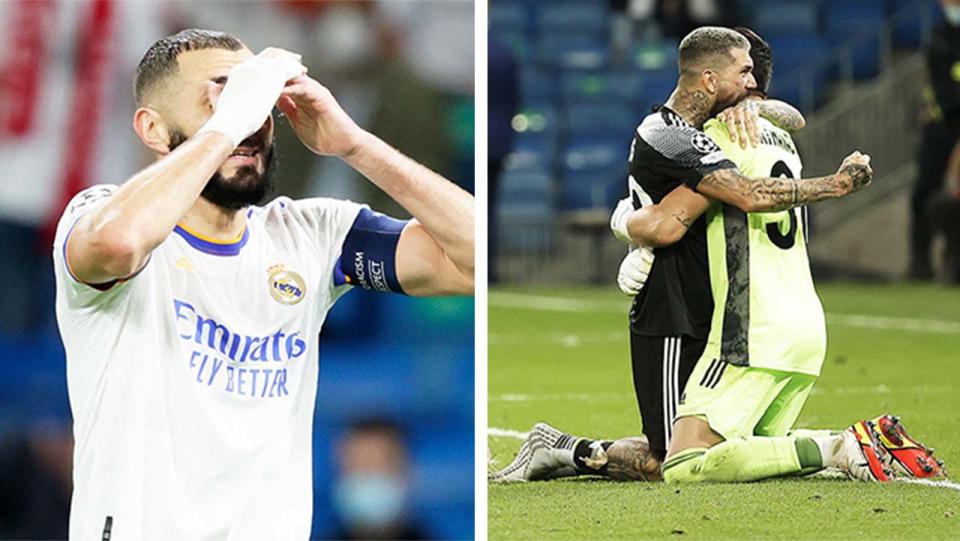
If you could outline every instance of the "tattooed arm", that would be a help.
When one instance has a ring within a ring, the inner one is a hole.
[[[763,117],[775,125],[791,133],[798,131],[805,126],[805,118],[797,109],[785,102],[778,100],[762,99],[758,97],[748,97],[719,113],[717,117],[725,126],[733,142],[739,142],[741,148],[746,148],[748,140],[753,146],[759,145],[759,131],[757,125],[758,118]]]
[[[631,240],[637,245],[652,247],[668,246],[680,240],[692,224],[709,206],[710,200],[685,185],[681,185],[671,191],[658,204],[645,206],[633,212],[628,219],[627,228]]]
[[[736,207],[746,212],[762,212],[779,211],[828,199],[838,198],[857,191],[869,185],[872,179],[872,170],[869,165],[870,157],[855,151],[843,161],[837,173],[828,176],[805,179],[777,178],[747,178],[734,169],[726,169],[717,171],[704,176],[697,186],[697,191],[705,196],[719,200]]]
[[[790,104],[779,100],[771,99],[765,99],[758,102],[759,115],[787,132],[794,133],[804,128],[806,123],[805,119],[801,112]]]

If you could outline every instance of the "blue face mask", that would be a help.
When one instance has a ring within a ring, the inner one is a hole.
[[[390,523],[401,517],[405,504],[405,485],[398,477],[373,474],[353,474],[343,478],[336,484],[334,500],[346,523],[368,527],[379,527]]]
[[[944,16],[947,22],[952,26],[960,26],[960,5],[947,5],[943,6]]]

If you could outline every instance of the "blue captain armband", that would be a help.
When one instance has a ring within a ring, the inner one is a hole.
[[[363,207],[359,213],[345,239],[343,245],[342,254],[334,269],[334,285],[348,284],[371,290],[383,292],[404,293],[397,278],[396,269],[396,252],[401,233],[409,221],[394,219]]]

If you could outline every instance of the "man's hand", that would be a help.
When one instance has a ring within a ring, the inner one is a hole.
[[[858,191],[870,184],[872,180],[873,171],[869,164],[871,156],[855,151],[844,159],[839,168],[837,174],[843,182],[847,193],[853,193]]]
[[[746,148],[748,140],[752,146],[757,146],[759,142],[757,123],[759,116],[759,109],[757,100],[748,98],[741,101],[735,105],[726,109],[717,115],[718,120],[724,123],[732,141],[739,142],[741,148]]]
[[[214,131],[224,134],[237,146],[246,138],[261,128],[271,112],[287,82],[305,74],[308,70],[300,63],[300,55],[276,48],[267,48],[257,55],[235,66],[230,70],[227,81],[218,95],[219,85],[211,81],[208,92],[214,105],[214,114],[200,129],[197,134]]]
[[[630,250],[621,263],[618,274],[618,285],[621,291],[630,296],[636,296],[644,286],[655,258],[653,249],[645,247],[639,247]]]
[[[367,134],[347,114],[341,107],[328,89],[315,80],[304,74],[290,82],[283,90],[277,105],[286,116],[301,142],[315,154],[345,157],[355,154]]]

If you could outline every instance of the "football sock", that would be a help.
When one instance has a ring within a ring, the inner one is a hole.
[[[607,462],[606,451],[614,443],[611,441],[581,439],[577,441],[572,454],[573,464],[578,472],[584,474],[605,474]]]
[[[843,448],[844,439],[841,433],[833,433],[823,436],[818,436],[810,438],[817,444],[822,460],[823,467],[836,467],[840,462],[839,457]]]
[[[664,481],[672,483],[710,482],[741,482],[814,471],[823,467],[819,446],[812,438],[784,437],[751,437],[725,441],[710,448],[689,448],[671,457],[663,466]]]

